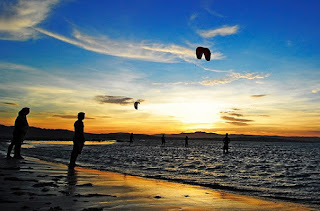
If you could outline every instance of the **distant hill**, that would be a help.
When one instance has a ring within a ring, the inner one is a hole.
[[[25,139],[28,140],[72,140],[73,136],[73,131],[60,129],[45,129],[33,127],[30,127],[27,134]],[[110,140],[125,141],[129,140],[130,133],[115,133],[101,134],[85,133],[85,136],[86,140]],[[0,139],[5,140],[11,139],[12,138],[13,126],[10,126],[0,125]],[[154,138],[156,137],[152,136],[141,134],[135,134],[135,138],[138,139],[143,139],[145,140]]]
[[[26,140],[72,140],[73,135],[73,131],[60,129],[45,129],[33,127],[30,127],[28,132],[26,136]],[[299,141],[320,142],[320,137],[293,137],[271,136],[247,135],[230,134],[231,141]],[[191,139],[209,139],[215,141],[221,141],[225,135],[214,133],[196,132],[194,133],[165,134],[166,140],[184,139],[186,135]],[[111,133],[101,134],[85,133],[86,140],[116,140],[120,142],[123,141],[128,141],[130,134],[128,133]],[[0,140],[9,140],[12,138],[13,126],[6,126],[0,124]],[[161,134],[152,135],[138,134],[134,134],[135,139],[138,140],[160,139]]]

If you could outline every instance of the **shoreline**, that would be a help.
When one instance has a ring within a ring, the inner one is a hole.
[[[59,210],[84,210],[90,208],[96,208],[96,210],[106,210],[110,209],[121,210],[214,210],[237,210],[241,209],[250,210],[316,210],[305,205],[277,200],[270,200],[249,196],[231,193],[213,189],[201,186],[177,183],[156,179],[125,175],[125,174],[97,170],[81,167],[76,167],[74,171],[68,171],[67,165],[40,160],[36,158],[26,157],[26,160],[5,159],[0,157],[0,162],[1,166],[0,171],[1,190],[0,203],[2,210],[47,210],[52,209]]]

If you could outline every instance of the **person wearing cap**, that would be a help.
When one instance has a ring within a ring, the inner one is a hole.
[[[69,166],[69,169],[74,169],[76,160],[79,154],[81,154],[82,149],[84,145],[85,140],[84,135],[84,125],[82,120],[85,118],[85,113],[81,112],[79,112],[78,115],[78,119],[74,124],[74,130],[73,145],[73,149],[71,155]]]
[[[20,110],[18,114],[18,117],[16,118],[13,133],[13,137],[10,144],[8,148],[7,157],[7,158],[11,158],[11,156],[10,156],[13,146],[15,146],[14,151],[14,158],[19,159],[23,159],[23,157],[21,155],[21,146],[24,140],[26,134],[29,128],[29,125],[26,117],[30,112],[30,108],[25,107]]]

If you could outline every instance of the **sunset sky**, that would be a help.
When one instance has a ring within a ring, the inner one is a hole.
[[[71,129],[79,111],[86,112],[85,131],[97,133],[118,132],[128,132],[154,134],[159,133],[174,133],[200,131],[221,133],[298,136],[320,136],[320,1],[308,1],[267,0],[237,1],[219,0],[215,1],[157,0],[126,1],[80,0],[20,0],[16,1],[2,0],[0,4],[0,124],[13,125],[18,112],[23,106],[32,108],[27,120],[32,127]],[[199,45],[211,49],[211,61],[197,60],[195,50]],[[133,102],[141,100],[138,111],[134,109]]]

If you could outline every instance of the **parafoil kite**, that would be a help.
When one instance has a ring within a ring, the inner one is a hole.
[[[134,103],[134,107],[137,111],[138,107],[138,103],[139,104],[141,103],[137,101]]]
[[[197,47],[196,51],[196,55],[198,59],[201,59],[203,54],[205,55],[205,59],[208,61],[210,61],[211,57],[211,53],[209,49],[207,48],[201,47]]]

